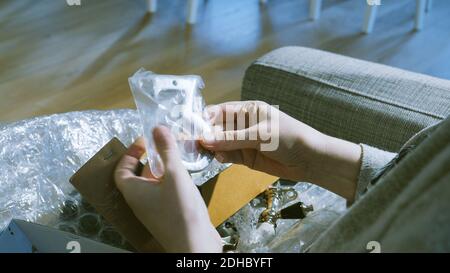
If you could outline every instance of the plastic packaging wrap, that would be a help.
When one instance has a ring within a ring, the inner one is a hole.
[[[12,211],[14,217],[46,224],[55,224],[55,218],[48,215],[59,211],[62,204],[74,190],[68,179],[92,156],[115,135],[128,146],[138,134],[139,128],[135,111],[130,110],[75,112],[36,118],[12,123],[3,126],[0,130],[0,209],[8,209]]]
[[[69,178],[104,145],[113,137],[117,137],[126,145],[131,144],[137,136],[141,135],[141,127],[139,117],[135,110],[115,110],[113,111],[91,111],[66,113],[34,118],[27,120],[0,125],[0,227],[4,227],[12,217],[50,226],[121,247],[126,248],[126,244],[120,236],[85,202],[69,182]],[[203,183],[228,166],[214,161],[203,171],[192,175],[194,182]]]
[[[310,244],[346,210],[346,200],[337,195],[318,186],[307,183],[300,182],[292,186],[284,186],[279,182],[276,187],[282,189],[292,189],[298,192],[296,199],[287,198],[283,198],[284,201],[277,205],[281,207],[285,207],[297,202],[300,200],[305,203],[314,207],[314,211],[310,213],[303,219],[298,220],[284,219],[278,219],[276,229],[271,223],[259,223],[259,217],[266,207],[263,195],[258,196],[234,215],[227,220],[227,223],[233,225],[236,229],[239,236],[239,241],[236,251],[239,252],[304,252]],[[283,192],[288,193],[291,191],[284,191]]]
[[[137,136],[142,134],[138,113],[133,110],[115,110],[113,111],[94,111],[74,112],[41,117],[0,125],[0,228],[4,228],[11,218],[22,219],[54,227],[126,249],[131,249],[121,236],[85,202],[69,182],[69,178],[106,143],[113,137],[117,137],[126,145],[131,144]],[[297,183],[294,188],[298,193],[297,199],[314,206],[314,213],[302,220],[278,220],[276,232],[271,225],[258,223],[259,216],[265,207],[261,196],[256,198],[229,219],[239,234],[238,251],[253,252],[284,251],[303,251],[305,246],[320,232],[319,227],[334,220],[345,208],[345,201],[332,193],[311,184]],[[203,183],[228,166],[214,161],[205,170],[191,174],[195,183]]]
[[[154,144],[152,134],[153,129],[158,125],[163,125],[170,128],[177,141],[178,147],[183,163],[187,170],[192,173],[204,170],[212,161],[214,157],[211,153],[201,148],[198,142],[203,133],[210,133],[212,129],[205,111],[205,104],[200,92],[204,85],[202,79],[198,76],[183,76],[161,75],[140,69],[128,80],[141,118],[146,146],[148,159],[151,171],[155,176],[159,177],[163,175],[163,169],[161,161]]]

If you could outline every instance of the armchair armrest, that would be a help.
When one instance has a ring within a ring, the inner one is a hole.
[[[261,100],[273,105],[279,105],[281,110],[324,133],[358,143],[364,143],[390,151],[395,151],[414,134],[423,128],[446,118],[450,113],[450,81],[436,78],[383,65],[360,60],[318,50],[300,47],[285,47],[273,51],[260,58],[247,69],[244,79],[241,97],[244,100]]]

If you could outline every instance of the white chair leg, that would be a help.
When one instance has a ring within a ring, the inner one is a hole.
[[[416,0],[416,11],[415,24],[415,28],[416,30],[420,30],[422,29],[424,25],[425,13],[427,6],[427,0]]]
[[[315,20],[319,19],[321,10],[322,0],[310,0],[310,6],[309,15],[310,19]]]
[[[188,4],[187,19],[187,23],[191,24],[195,24],[196,22],[198,10],[199,2],[198,0],[188,0]]]
[[[157,0],[147,0],[148,8],[148,12],[152,13],[156,12],[157,8]]]
[[[362,31],[367,34],[371,33],[373,31],[374,23],[375,23],[378,6],[376,5],[367,5],[366,8],[365,14]]]
[[[431,11],[433,3],[433,0],[427,0],[427,4],[426,11],[427,13]]]

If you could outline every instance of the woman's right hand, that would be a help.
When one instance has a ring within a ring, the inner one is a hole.
[[[350,142],[328,136],[295,119],[264,102],[256,101],[239,101],[224,103],[208,107],[212,122],[215,129],[213,134],[206,136],[200,143],[207,149],[216,152],[216,159],[222,162],[228,162],[245,165],[253,169],[265,172],[283,178],[295,181],[307,181],[326,188],[352,201],[356,188],[356,184],[359,172],[361,152],[360,146]],[[241,121],[241,128],[236,128]]]

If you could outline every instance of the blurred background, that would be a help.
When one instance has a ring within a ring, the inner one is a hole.
[[[177,74],[197,74],[204,78],[206,87],[203,93],[208,104],[239,99],[242,79],[246,69],[255,59],[276,48],[291,45],[311,47],[389,65],[450,80],[450,0],[434,0],[424,20],[423,30],[414,31],[414,21],[418,0],[381,0],[373,30],[370,34],[363,34],[362,30],[367,4],[365,0],[323,0],[320,9],[320,17],[315,20],[310,19],[310,0],[199,0],[195,24],[186,23],[189,0],[158,0],[155,13],[149,13],[148,0],[80,0],[81,5],[69,5],[67,0],[0,0],[0,123],[47,114],[90,109],[135,108],[128,84],[128,77],[141,67],[158,73]]]

